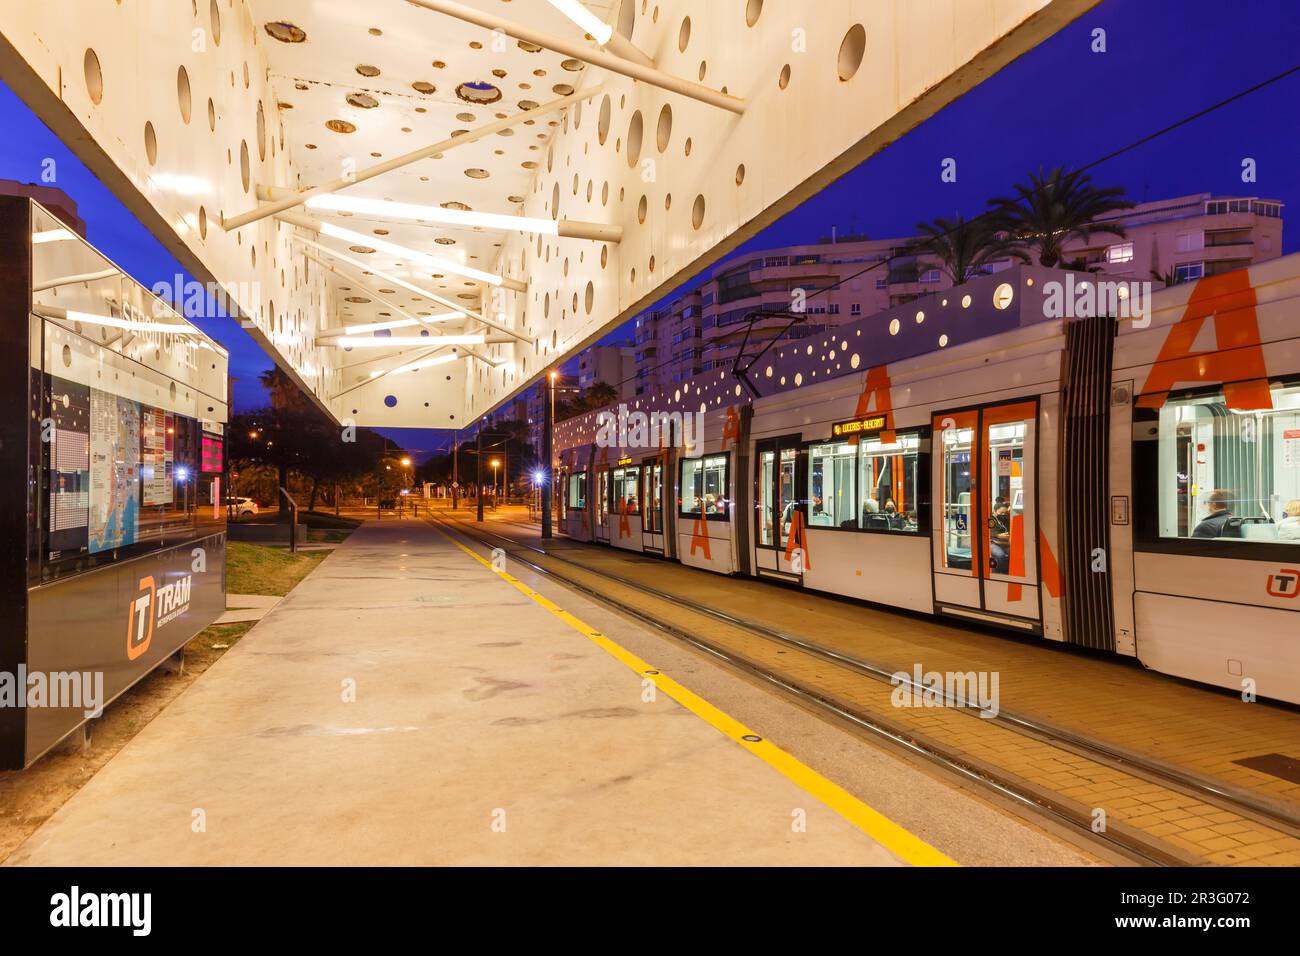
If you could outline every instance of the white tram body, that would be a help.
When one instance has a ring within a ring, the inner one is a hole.
[[[746,382],[729,369],[709,371],[672,390],[558,424],[560,527],[569,537],[655,555],[719,573],[751,575],[908,610],[991,624],[1050,640],[1133,657],[1161,672],[1268,698],[1300,702],[1300,328],[1300,255],[1151,292],[1148,286],[1030,266],[1012,268],[862,320],[780,343],[742,363]]]

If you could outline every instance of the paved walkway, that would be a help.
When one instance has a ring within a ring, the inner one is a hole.
[[[883,842],[914,863],[941,861],[938,855],[768,743],[742,743],[744,729],[681,690],[664,676],[652,703],[631,655],[609,648],[524,586],[496,574],[423,522],[387,521],[363,525],[7,860],[9,864],[105,865],[320,864],[898,864]]]
[[[247,595],[228,593],[226,600],[227,611],[213,622],[219,625],[256,622],[260,620],[283,599],[277,596],[255,595]]]

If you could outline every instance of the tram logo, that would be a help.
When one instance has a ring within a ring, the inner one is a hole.
[[[127,656],[129,660],[136,660],[148,650],[156,627],[162,627],[184,614],[189,608],[192,591],[192,575],[187,575],[159,588],[152,576],[140,578],[137,597],[129,604],[127,631]]]
[[[1295,599],[1300,593],[1300,570],[1284,568],[1268,575],[1267,592],[1269,596],[1281,598]]]
[[[147,576],[139,580],[139,595],[131,602],[128,615],[127,636],[127,655],[129,660],[135,660],[147,651],[152,639],[154,627],[154,617],[152,610],[156,594],[156,585],[153,576]]]

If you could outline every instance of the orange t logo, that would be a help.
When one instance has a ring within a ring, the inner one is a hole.
[[[147,651],[151,642],[154,626],[152,611],[156,589],[154,578],[150,575],[140,579],[139,586],[141,593],[129,606],[127,629],[127,655],[129,660],[135,660]]]

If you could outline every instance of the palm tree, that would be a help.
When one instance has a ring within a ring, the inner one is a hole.
[[[298,385],[277,365],[259,373],[259,382],[268,392],[273,408],[280,409],[291,409],[299,411],[316,408]]]
[[[955,220],[937,219],[930,223],[918,223],[917,228],[920,237],[908,246],[911,251],[936,257],[954,285],[960,285],[981,272],[993,261],[1012,258],[1027,262],[1029,257],[1001,233],[992,216],[984,216],[968,221],[958,214]]]
[[[1126,233],[1119,222],[1098,222],[1105,215],[1134,207],[1134,203],[1123,198],[1124,190],[1119,187],[1096,188],[1086,173],[1057,167],[1049,173],[1029,173],[1029,183],[1014,186],[1015,196],[990,199],[991,218],[1008,237],[1019,245],[1037,251],[1039,264],[1053,268],[1060,262],[1064,245],[1075,239],[1087,240],[1095,234],[1106,233],[1121,237]]]
[[[596,381],[589,387],[583,397],[588,409],[597,410],[615,403],[619,400],[619,392],[615,387],[602,381]]]

